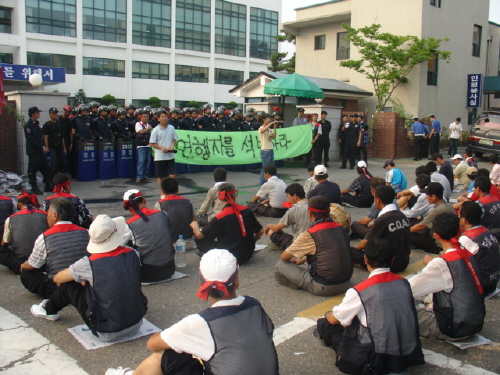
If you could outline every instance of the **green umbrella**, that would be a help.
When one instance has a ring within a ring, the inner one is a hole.
[[[314,99],[324,99],[324,92],[314,83],[300,75],[295,73],[294,73],[275,80],[264,86],[264,94],[309,98]]]

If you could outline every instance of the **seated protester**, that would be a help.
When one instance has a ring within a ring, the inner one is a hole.
[[[32,252],[35,241],[39,235],[48,229],[47,216],[45,212],[38,209],[40,207],[36,194],[29,194],[23,191],[17,198],[17,207],[18,211],[6,219],[4,225],[4,232],[0,249],[0,264],[5,266],[16,274],[20,274],[20,267],[28,258]]]
[[[164,281],[170,278],[175,271],[174,249],[172,239],[170,222],[167,213],[163,211],[150,209],[146,208],[146,200],[138,189],[131,189],[126,192],[123,197],[123,207],[133,215],[127,222],[131,232],[132,242],[139,253],[141,264],[141,281],[144,285]]]
[[[44,211],[48,212],[52,199],[60,197],[70,199],[75,208],[74,211],[74,216],[71,220],[73,224],[88,228],[92,220],[92,215],[86,206],[84,201],[71,193],[72,187],[70,176],[68,174],[58,173],[53,178],[54,189],[53,191],[55,194],[45,199],[42,206]]]
[[[330,218],[330,203],[326,197],[318,196],[308,200],[308,216],[312,224],[310,229],[301,233],[293,243],[282,253],[281,258],[276,265],[275,279],[280,284],[295,289],[302,289],[319,296],[329,296],[342,293],[352,286],[350,279],[353,272],[352,262],[349,245],[349,236],[343,227]],[[299,266],[307,261],[309,268]]]
[[[417,186],[419,189],[417,196],[418,197],[414,205],[410,208],[402,211],[405,216],[409,219],[412,225],[416,223],[421,221],[421,219],[428,215],[428,213],[435,207],[428,202],[426,194],[421,191],[426,188],[430,182],[430,176],[427,174],[420,174],[416,179]]]
[[[467,173],[468,165],[463,159],[462,155],[457,154],[453,156],[452,161],[456,168],[453,171],[453,175],[457,180],[456,188],[464,189],[468,189],[471,180],[467,177]]]
[[[407,208],[411,208],[416,203],[418,196],[420,196],[420,189],[417,184],[409,188],[400,192],[396,195],[398,206],[403,210]],[[429,172],[425,166],[421,165],[415,169],[415,176],[417,177],[421,174],[425,174],[430,176]]]
[[[374,177],[367,171],[367,165],[365,161],[361,160],[362,161],[358,161],[356,168],[358,176],[348,187],[342,191],[342,202],[353,207],[357,207],[368,208],[373,204],[373,197],[371,193],[370,182]]]
[[[304,190],[306,198],[309,195],[310,191],[314,189],[318,184],[318,181],[315,179],[314,174],[314,170],[318,163],[312,162],[307,167],[308,172],[310,176],[306,181],[304,185]]]
[[[58,287],[50,298],[43,300],[40,304],[31,306],[31,313],[35,316],[50,320],[58,320],[60,311],[68,305],[73,305],[94,335],[104,342],[114,341],[126,336],[133,335],[139,330],[147,310],[147,298],[142,294],[140,277],[141,271],[139,256],[134,249],[121,246],[128,230],[124,217],[112,219],[106,215],[98,215],[89,228],[90,240],[87,250],[89,254],[55,275],[54,280]]]
[[[483,214],[481,220],[481,224],[491,231],[494,236],[500,241],[500,200],[490,193],[492,185],[490,180],[486,177],[483,176],[476,178],[474,186],[474,193],[478,198],[477,202],[482,206]]]
[[[481,331],[483,326],[485,311],[483,290],[479,280],[480,273],[478,264],[470,252],[460,246],[456,238],[459,233],[459,218],[453,213],[448,212],[435,216],[432,224],[434,236],[445,252],[442,256],[435,258],[426,255],[423,262],[428,264],[420,273],[409,280],[414,298],[424,297],[433,292],[432,309],[422,304],[417,307],[420,335],[427,338],[444,340],[465,338]]]
[[[490,155],[488,159],[489,163],[492,167],[492,170],[490,174],[490,179],[492,184],[498,188],[499,188],[500,184],[500,166],[499,162],[498,157],[497,155]]]
[[[443,187],[444,191],[443,196],[446,201],[449,201],[450,197],[451,197],[452,189],[448,179],[443,175],[441,173],[437,172],[437,166],[435,162],[431,161],[426,164],[426,168],[427,168],[430,174],[431,178],[431,182],[436,182],[440,183]]]
[[[49,229],[39,235],[34,244],[32,252],[28,259],[21,266],[20,280],[26,289],[33,293],[39,294],[42,298],[49,298],[53,293],[57,287],[53,280],[54,276],[60,271],[66,268],[87,254],[87,246],[89,242],[89,236],[87,230],[72,223],[71,221],[74,216],[74,208],[73,204],[70,200],[63,198],[55,198],[51,200],[51,205],[47,214],[47,221]]]
[[[353,222],[351,226],[351,237],[353,238],[358,237],[364,239],[370,228],[374,224],[374,220],[379,216],[380,210],[373,203],[367,214],[364,218],[359,221]],[[378,177],[374,177],[370,182],[371,193],[374,197],[375,189],[379,186],[385,186],[385,179]]]
[[[449,162],[443,158],[442,154],[438,153],[432,155],[432,161],[436,163],[440,168],[439,169],[439,173],[445,176],[449,182],[450,184],[451,190],[453,190],[454,186],[453,168]]]
[[[14,198],[8,197],[0,194],[0,239],[2,239],[3,238],[5,222],[9,217],[17,211],[17,204]]]
[[[409,366],[425,364],[420,341],[417,315],[411,289],[407,280],[390,272],[393,255],[388,241],[383,239],[372,239],[365,246],[364,261],[370,274],[366,280],[347,291],[341,303],[326,313],[324,318],[317,320],[317,334],[326,346],[332,347],[336,353],[336,364],[342,372],[350,374],[369,374],[405,373]]]
[[[165,211],[168,215],[170,224],[171,236],[172,241],[175,242],[179,239],[179,235],[182,235],[185,240],[193,239],[193,232],[190,223],[195,219],[193,206],[191,202],[187,199],[178,195],[179,189],[178,181],[174,178],[167,177],[162,179],[161,184],[161,192],[164,197],[155,204],[155,209]]]
[[[394,189],[395,193],[399,193],[401,191],[405,190],[407,186],[407,180],[404,174],[400,169],[396,168],[393,159],[387,159],[384,164],[384,168],[387,170],[386,177],[385,182],[386,180],[386,185],[390,186]]]
[[[467,193],[463,193],[462,195],[468,195],[468,193],[472,193],[474,189],[474,181],[477,176],[478,169],[474,167],[468,167],[466,172],[469,180],[469,185]],[[457,199],[458,200],[460,197],[457,198]]]
[[[470,149],[468,148],[464,151],[465,161],[469,167],[475,167],[477,170],[478,166],[478,165],[473,156],[473,151]]]
[[[219,167],[214,170],[214,179],[215,183],[213,187],[208,190],[206,197],[199,209],[196,213],[196,219],[200,226],[204,226],[217,214],[222,211],[224,205],[222,201],[218,199],[218,185],[219,185],[227,181],[227,172],[223,167]],[[211,208],[212,212],[211,214],[207,214]]]
[[[264,231],[266,235],[270,236],[271,242],[285,249],[289,247],[299,234],[309,229],[311,223],[308,216],[308,203],[303,189],[301,185],[297,183],[293,183],[288,186],[285,191],[288,201],[291,207],[280,220],[277,224],[267,224]],[[290,227],[293,234],[285,233],[282,229]]]
[[[309,194],[307,197],[309,199],[316,196],[324,196],[328,198],[330,203],[342,204],[341,194],[340,190],[339,185],[335,183],[328,180],[328,173],[326,167],[323,165],[317,165],[314,170],[314,176],[318,184]]]
[[[274,325],[258,301],[252,297],[237,295],[235,290],[239,288],[238,265],[234,256],[226,250],[212,249],[201,258],[199,271],[201,283],[197,296],[203,300],[209,299],[210,307],[197,314],[191,314],[164,331],[154,334],[149,340],[147,346],[153,353],[133,371],[129,368],[108,369],[105,375],[160,374],[229,374],[248,375],[252,374],[275,375],[279,373],[278,360],[273,340]]]
[[[471,184],[470,194],[465,193],[458,197],[457,200],[459,203],[468,200],[476,201],[480,198],[474,193],[475,183],[475,179],[481,177],[485,177],[489,179],[490,175],[489,170],[485,168],[481,168],[476,171],[474,180]],[[489,194],[496,197],[496,198],[500,199],[500,192],[495,185],[491,184],[490,191],[489,189]],[[455,208],[460,208],[455,205]]]
[[[283,216],[287,209],[282,206],[287,200],[285,192],[286,188],[285,182],[277,177],[277,168],[272,164],[268,164],[264,169],[264,178],[266,182],[262,185],[256,195],[248,205],[248,206],[255,214],[268,217],[278,218]]]
[[[397,273],[405,270],[409,264],[410,248],[410,223],[407,217],[400,211],[394,201],[395,193],[391,186],[379,186],[375,189],[374,200],[374,204],[380,211],[379,215],[373,225],[369,230],[365,237],[356,247],[352,249],[354,263],[364,266],[364,250],[368,241],[379,238],[386,239],[390,244],[394,259],[390,266],[391,272]]]
[[[191,224],[196,239],[197,247],[202,255],[211,249],[216,248],[225,248],[235,256],[238,261],[238,264],[243,265],[251,258],[255,249],[255,243],[262,235],[264,231],[260,223],[259,223],[250,209],[236,203],[236,190],[233,184],[225,183],[218,186],[219,195],[219,199],[224,202],[224,209],[211,220],[202,230],[195,220]]]
[[[481,220],[482,210],[480,205],[471,201],[467,201],[461,206],[459,214],[460,222],[460,226],[462,233],[459,239],[460,244],[471,253],[473,254],[478,264],[480,271],[480,279],[485,296],[495,291],[500,275],[500,257],[498,241],[494,235],[485,227],[481,225]]]
[[[432,254],[438,254],[443,250],[438,245],[432,235],[433,223],[435,218],[439,215],[446,212],[451,213],[455,212],[452,205],[443,199],[443,188],[441,184],[436,182],[431,182],[422,192],[426,194],[428,202],[434,206],[434,207],[421,222],[411,226],[410,230],[411,234],[410,237],[412,245],[419,249]]]

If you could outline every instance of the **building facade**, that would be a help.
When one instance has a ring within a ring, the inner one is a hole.
[[[80,89],[84,90],[88,98],[97,99],[109,93],[117,98],[117,104],[132,102],[137,105],[145,105],[149,97],[159,97],[166,106],[182,106],[193,100],[203,103],[226,103],[238,100],[227,91],[256,72],[267,69],[271,55],[278,51],[278,43],[275,39],[280,22],[281,0],[146,0],[1,0],[0,5],[0,61],[6,63],[62,67],[66,67],[66,83],[45,87],[46,91],[68,92],[74,94]]]
[[[444,124],[448,124],[460,116],[463,124],[470,123],[478,109],[467,109],[467,74],[485,73],[489,27],[488,21],[489,1],[463,0],[423,0],[403,1],[381,0],[331,0],[316,5],[296,9],[296,21],[283,24],[281,29],[296,35],[296,73],[325,78],[334,78],[369,91],[373,91],[372,83],[365,76],[350,69],[340,66],[340,61],[361,58],[356,48],[350,45],[345,38],[346,34],[342,24],[347,24],[354,28],[359,28],[373,24],[381,24],[381,31],[401,35],[414,35],[420,38],[450,39],[442,42],[441,49],[452,52],[450,62],[434,60],[417,65],[408,77],[408,83],[402,84],[395,90],[393,96],[402,102],[407,113],[423,117],[433,113]],[[362,99],[359,103],[359,111],[367,109],[371,112],[375,109],[376,98]],[[385,110],[392,110],[390,103]]]

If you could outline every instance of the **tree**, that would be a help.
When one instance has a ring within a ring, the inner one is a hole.
[[[187,107],[190,107],[198,109],[200,108],[200,103],[194,100],[191,101],[186,104]]]
[[[75,95],[75,104],[78,105],[83,104],[87,102],[87,97],[85,92],[83,89],[79,89],[77,93]]]
[[[110,105],[115,104],[116,100],[116,97],[110,94],[107,94],[103,96],[100,101],[102,105]]]
[[[346,24],[342,25],[347,31],[346,37],[359,51],[362,59],[342,61],[341,66],[350,68],[364,75],[372,81],[377,101],[377,110],[381,111],[390,99],[395,89],[402,83],[409,82],[407,77],[414,67],[424,62],[437,58],[448,61],[452,52],[439,50],[441,42],[449,39],[421,38],[412,35],[401,36],[379,32],[381,24],[375,24],[357,29],[351,27]]]
[[[150,97],[148,100],[148,105],[154,108],[158,108],[161,107],[161,100],[157,97]]]
[[[232,101],[228,103],[227,102],[226,108],[230,110],[234,109],[234,108],[238,107],[238,103],[237,103],[233,101]]]
[[[288,53],[284,52],[279,52],[271,55],[271,65],[268,66],[268,69],[273,72],[283,72],[291,74],[295,72],[295,52],[289,60],[286,60]],[[277,35],[276,34],[275,39],[279,42],[287,42],[295,44],[296,39],[295,35],[288,33]]]

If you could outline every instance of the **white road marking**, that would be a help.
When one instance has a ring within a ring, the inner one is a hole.
[[[76,361],[70,357],[55,345],[51,343],[43,336],[37,332],[21,319],[0,307],[0,372],[4,375],[34,374],[41,375],[65,374],[78,375],[89,375],[78,366]]]
[[[285,341],[286,341],[294,336],[303,332],[313,326],[316,325],[316,321],[307,318],[299,317],[295,317],[293,320],[281,326],[277,327],[274,331],[273,339],[275,346],[277,346]]]

